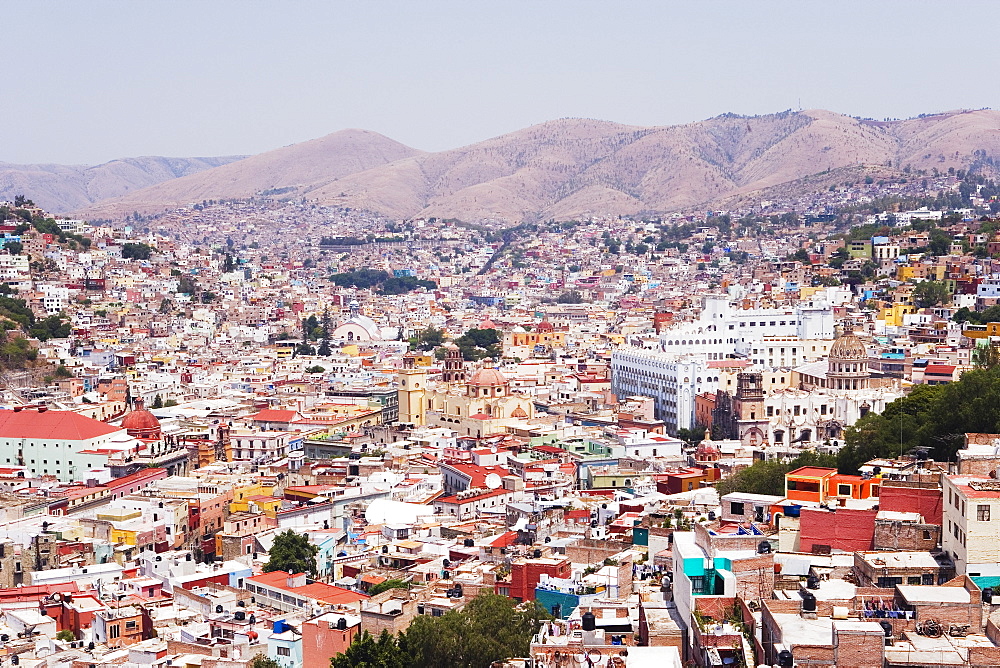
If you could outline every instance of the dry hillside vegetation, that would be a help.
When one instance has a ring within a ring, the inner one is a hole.
[[[274,151],[141,190],[89,207],[84,213],[101,217],[162,210],[202,200],[251,196],[272,188],[323,203],[364,209],[398,218],[438,216],[468,220],[497,219],[511,221],[552,218],[563,219],[592,215],[674,211],[753,194],[798,182],[806,186],[813,175],[850,168],[961,168],[994,156],[1000,159],[1000,113],[992,111],[955,112],[893,122],[864,121],[819,109],[751,117],[729,114],[683,126],[639,127],[594,120],[568,119],[548,122],[454,150],[425,154],[368,131],[348,131]]]

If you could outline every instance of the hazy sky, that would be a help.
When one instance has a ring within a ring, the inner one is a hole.
[[[688,0],[681,2],[433,1],[182,1],[4,0],[4,37],[0,50],[0,161],[90,163],[138,155],[199,156],[257,153],[350,127],[371,129],[423,150],[452,148],[557,117],[589,117],[643,125],[679,124],[729,112],[762,114],[800,106],[874,117],[901,117],[956,108],[1000,107],[996,72],[1000,51],[992,32],[1000,20],[1000,2],[845,1],[775,2]]]

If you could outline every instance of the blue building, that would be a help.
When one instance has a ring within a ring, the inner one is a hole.
[[[271,634],[267,637],[268,658],[276,662],[283,668],[301,668],[303,663],[302,640],[301,633],[282,619],[274,621]]]

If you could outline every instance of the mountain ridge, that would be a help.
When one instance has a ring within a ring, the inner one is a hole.
[[[944,170],[1000,164],[1000,112],[990,110],[954,111],[895,121],[863,119],[820,109],[750,116],[723,114],[706,120],[671,126],[639,126],[594,119],[567,118],[548,121],[454,149],[425,153],[368,130],[349,129],[180,177],[85,206],[79,213],[94,218],[115,218],[134,212],[153,213],[207,199],[247,198],[278,188],[284,196],[365,210],[400,219],[432,216],[470,220],[492,219],[509,221],[618,214],[667,213],[750,196],[827,171],[863,166]]]

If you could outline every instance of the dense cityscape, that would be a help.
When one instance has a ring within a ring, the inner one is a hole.
[[[1000,583],[997,524],[1000,520],[1000,426],[995,407],[1000,385],[1000,207],[994,182],[974,172],[953,170],[871,177],[724,210],[529,222],[398,219],[271,192],[249,199],[199,202],[164,213],[96,221],[52,215],[24,195],[0,204],[0,322],[3,330],[0,435],[0,660],[23,666],[200,666],[208,668],[345,668],[352,666],[497,666],[987,666],[1000,660],[1000,623],[992,592]]]

